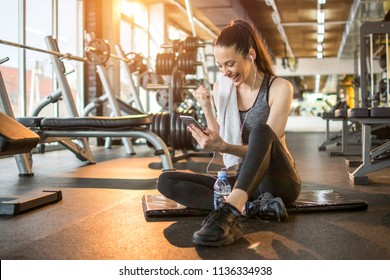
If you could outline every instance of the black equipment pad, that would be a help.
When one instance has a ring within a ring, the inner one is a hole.
[[[335,112],[333,111],[331,112],[322,112],[321,114],[321,118],[326,119],[335,118]]]
[[[210,211],[206,210],[189,208],[178,203],[170,199],[169,199],[162,195],[144,195],[142,198],[142,204],[144,213],[146,217],[155,217],[178,216],[192,216],[207,215]]]
[[[287,208],[287,212],[305,212],[328,211],[340,211],[338,210],[349,211],[366,210],[368,207],[368,202],[361,200],[352,200],[343,198],[340,194],[331,190],[310,190],[308,191],[302,191],[296,202],[291,206]],[[179,216],[193,216],[206,215],[211,211],[189,208],[178,203],[161,195],[157,194],[158,195],[143,195],[142,200],[143,210],[146,217],[156,217]]]
[[[152,120],[151,116],[145,115],[126,115],[128,116],[110,117],[103,117],[99,116],[89,117],[62,118],[46,118],[41,121],[41,125],[42,129],[57,130],[63,130],[65,126],[67,130],[89,129],[93,130],[94,129],[105,130],[103,129],[114,130],[125,130],[145,125],[150,125]]]
[[[380,118],[390,118],[390,108],[388,107],[377,107],[375,108],[371,108],[370,111],[370,115],[371,117]]]
[[[0,215],[13,215],[18,214],[50,204],[62,200],[62,194],[61,190],[44,190],[43,192],[35,195],[17,197],[11,196],[7,197],[1,196],[0,199]]]
[[[347,199],[343,197],[338,193],[332,190],[311,190],[309,191],[302,191],[297,200],[293,204],[293,205],[287,208],[287,212],[299,212],[322,211],[349,210],[366,210],[368,207],[368,202],[361,200],[357,200]]]
[[[369,117],[370,113],[370,110],[367,108],[351,108],[353,109],[348,109],[347,114],[349,118],[365,118]]]
[[[28,127],[37,128],[44,130],[114,130],[126,130],[145,126],[149,126],[152,122],[152,116],[145,114],[140,115],[131,115],[115,117],[94,116],[88,117],[74,117],[48,118],[30,117],[16,118],[19,122]]]

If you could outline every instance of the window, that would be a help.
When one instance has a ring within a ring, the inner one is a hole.
[[[19,99],[18,94],[18,85],[19,81],[18,76],[18,49],[14,47],[8,46],[0,43],[0,58],[8,57],[10,60],[0,65],[0,70],[3,77],[9,98],[11,103],[12,109],[15,115],[16,116],[20,115],[20,110],[18,100]],[[0,4],[2,11],[2,15],[0,18],[0,39],[6,41],[18,43],[18,1],[0,0]]]
[[[49,35],[58,36],[60,52],[76,54],[77,50],[78,34],[77,29],[83,26],[78,24],[77,17],[79,7],[76,0],[26,0],[24,6],[18,4],[25,1],[17,1],[0,0],[0,4],[2,8],[2,15],[0,19],[0,39],[18,44],[20,38],[25,34],[25,45],[40,49],[47,50],[44,38]],[[49,57],[47,53],[0,44],[1,57],[10,57],[9,61],[0,66],[7,90],[15,116],[31,115],[34,109],[40,100],[50,94],[56,86]],[[77,97],[82,94],[77,90],[79,82],[77,65],[81,62],[69,61],[64,61],[68,72],[73,72],[67,77],[77,101],[82,99]],[[58,104],[51,104],[42,109],[39,116],[62,116],[68,114],[62,101]],[[25,58],[18,54],[25,52]],[[22,70],[25,62],[25,76]],[[23,19],[21,15],[25,15],[25,27]],[[57,9],[52,8],[58,5]]]

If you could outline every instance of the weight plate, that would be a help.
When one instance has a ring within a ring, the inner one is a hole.
[[[85,55],[87,59],[90,63],[101,65],[106,63],[109,60],[110,56],[110,47],[108,43],[104,40],[100,39],[94,39],[87,43],[85,50]]]

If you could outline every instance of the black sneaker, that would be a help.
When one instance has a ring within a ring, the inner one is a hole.
[[[237,240],[242,237],[241,225],[239,222],[241,215],[239,211],[233,206],[226,202],[223,206],[217,209],[210,213],[207,217],[202,223],[202,228],[193,234],[193,241],[195,244],[207,246],[224,246],[229,244]]]
[[[244,215],[248,217],[257,217],[261,219],[281,221],[284,221],[288,219],[288,214],[285,205],[280,197],[274,197],[269,193],[262,193],[258,199],[247,203],[244,211]]]

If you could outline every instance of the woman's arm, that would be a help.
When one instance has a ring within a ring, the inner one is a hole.
[[[211,100],[211,96],[209,91],[202,84],[198,89],[193,92],[193,95],[197,101],[198,101],[203,110],[205,118],[206,118],[207,126],[210,129],[218,133],[220,128],[216,116],[214,115],[213,106]],[[213,94],[214,102],[216,101],[218,89],[218,83],[217,81],[214,85],[213,90]]]
[[[288,119],[291,107],[293,96],[293,88],[290,82],[285,79],[281,78],[277,78],[273,83],[270,89],[269,94],[269,99],[270,113],[268,118],[267,123],[280,139],[284,135],[286,126]]]
[[[229,144],[223,141],[219,134],[219,125],[216,118],[213,113],[210,95],[207,89],[201,87],[193,93],[195,97],[201,105],[204,111],[207,123],[206,131],[208,135],[206,136],[199,130],[195,127],[189,129],[194,137],[203,149],[216,151],[222,153],[227,153],[244,158],[248,150],[248,146]],[[293,88],[290,82],[285,79],[277,78],[272,85],[269,92],[269,100],[270,112],[267,123],[280,139],[284,135],[293,96]],[[218,83],[214,84],[214,100],[217,102]]]
[[[285,79],[278,78],[273,83],[269,92],[269,100],[270,112],[267,123],[279,138],[280,138],[284,135],[293,97],[293,88],[290,82]],[[227,153],[244,158],[248,151],[248,146],[228,144],[221,139],[218,135],[214,135],[209,130],[210,138],[201,140],[200,145],[206,149],[214,150],[221,153]]]

